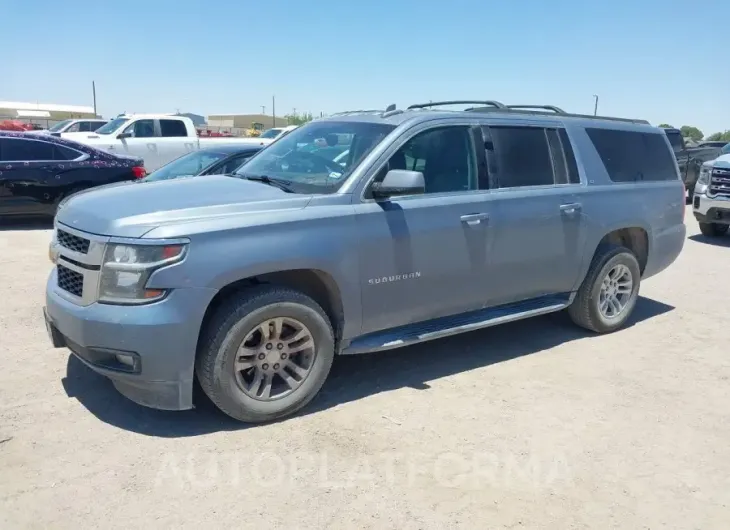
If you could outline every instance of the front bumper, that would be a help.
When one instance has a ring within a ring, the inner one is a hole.
[[[199,330],[207,307],[217,290],[192,288],[173,290],[165,299],[148,305],[136,306],[123,306],[94,303],[84,306],[76,304],[59,294],[55,267],[47,281],[45,314],[52,341],[56,347],[66,346],[89,368],[109,378],[121,393],[136,403],[158,409],[181,410],[192,408],[192,387],[195,355]],[[133,362],[127,363],[118,362],[117,355]]]
[[[730,225],[730,197],[718,196],[710,197],[705,194],[701,194],[695,193],[693,200],[693,213],[696,220],[702,223],[711,223],[726,224]]]

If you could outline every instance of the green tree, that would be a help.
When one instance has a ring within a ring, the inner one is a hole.
[[[707,138],[708,141],[725,141],[730,142],[730,130],[727,130],[723,132],[718,132],[710,135]]]
[[[303,124],[313,120],[313,116],[310,112],[304,113],[299,113],[293,112],[290,114],[285,115],[286,120],[289,125],[303,125]]]
[[[684,125],[680,129],[681,133],[683,137],[693,139],[691,140],[697,141],[701,140],[704,136],[701,130],[693,126]]]
[[[665,123],[657,125],[660,128],[674,128],[673,126]]]

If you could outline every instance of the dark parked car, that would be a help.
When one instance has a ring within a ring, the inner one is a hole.
[[[0,216],[12,215],[29,216],[53,216],[60,201],[76,191],[111,183],[138,179],[147,175],[141,158],[105,152],[83,144],[48,135],[0,131]]]
[[[718,146],[713,142],[702,142],[696,147],[687,147],[679,129],[667,128],[663,128],[667,136],[673,149],[679,168],[681,176],[688,194],[689,199],[691,202],[696,183],[703,163],[716,158],[722,154],[723,145]]]
[[[246,161],[264,147],[260,145],[229,145],[223,144],[213,148],[203,149],[186,154],[172,161],[149,174],[143,181],[148,182],[173,179],[182,177],[232,173]]]

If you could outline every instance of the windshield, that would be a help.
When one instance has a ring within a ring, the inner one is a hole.
[[[264,176],[284,182],[295,192],[306,193],[333,193],[342,185],[349,174],[368,153],[386,136],[396,127],[391,124],[348,121],[339,122],[326,120],[311,122],[288,133],[255,156],[247,163],[236,171],[236,176],[247,177],[257,177]],[[335,162],[334,159],[345,151],[349,152],[344,158]]]
[[[225,158],[227,154],[218,152],[202,151],[196,151],[182,156],[153,172],[143,179],[144,182],[167,180],[177,178],[183,176],[190,176],[197,175],[201,172],[209,167],[216,162]]]
[[[259,136],[261,138],[272,139],[277,137],[282,131],[282,129],[276,129],[272,128],[265,131]]]
[[[57,132],[61,130],[73,121],[73,120],[69,119],[68,120],[64,120],[56,124],[49,128],[50,133],[51,132]]]
[[[727,143],[721,150],[721,152],[724,154],[730,154],[730,143]]]
[[[128,118],[116,118],[94,131],[98,134],[110,134],[114,132],[121,126],[129,120]]]

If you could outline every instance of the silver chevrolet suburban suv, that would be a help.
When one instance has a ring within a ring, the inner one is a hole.
[[[685,240],[685,194],[667,135],[644,121],[574,115],[552,106],[508,106],[495,101],[452,101],[411,106],[406,110],[348,112],[311,122],[276,141],[231,175],[110,186],[76,194],[59,206],[50,253],[55,265],[47,283],[45,317],[53,346],[68,348],[91,369],[111,379],[120,392],[137,403],[161,409],[187,409],[193,407],[193,382],[196,376],[206,395],[225,413],[242,421],[259,422],[290,415],[308,403],[321,389],[336,355],[381,351],[565,309],[576,324],[597,333],[613,332],[625,324],[637,302],[640,282],[668,267],[678,257]],[[439,110],[454,104],[472,105],[465,110]]]

